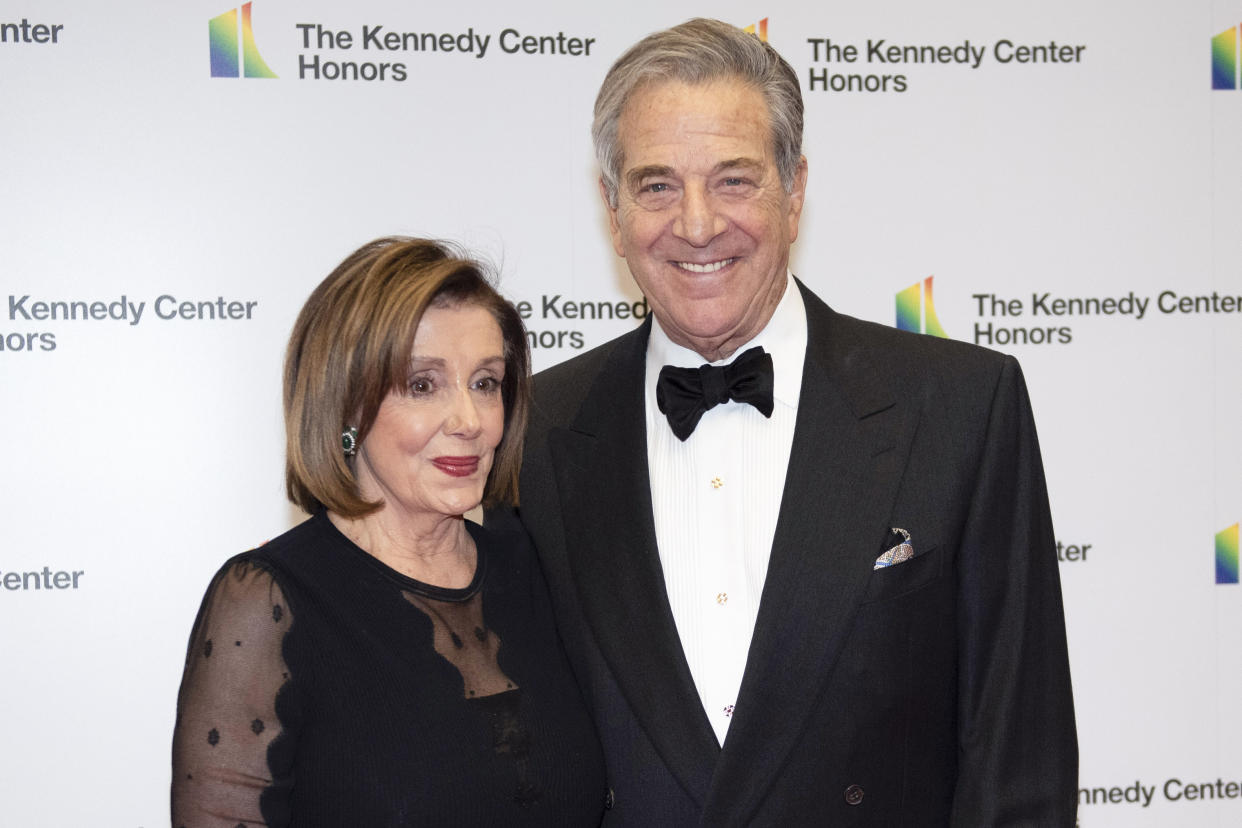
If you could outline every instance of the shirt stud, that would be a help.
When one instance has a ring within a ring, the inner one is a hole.
[[[716,489],[720,489],[724,485],[721,477],[717,476],[712,479],[711,482],[712,487]]]

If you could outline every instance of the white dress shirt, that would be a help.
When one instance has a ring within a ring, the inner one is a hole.
[[[766,328],[727,359],[712,364],[725,365],[752,347],[762,346],[774,363],[774,411],[769,419],[747,403],[728,402],[707,411],[685,443],[676,438],[656,403],[656,384],[662,366],[697,367],[704,364],[701,356],[672,342],[655,318],[647,347],[645,387],[647,449],[656,538],[671,608],[687,661],[703,704],[720,743],[724,743],[742,679],[766,575],[792,444],[807,341],[806,311],[793,277],[788,275],[784,294]]]

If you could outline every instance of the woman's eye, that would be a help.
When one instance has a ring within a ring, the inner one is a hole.
[[[476,382],[476,388],[486,393],[491,393],[499,390],[501,385],[499,380],[494,377],[484,377]]]
[[[432,381],[426,378],[416,378],[410,382],[410,392],[417,395],[431,393],[434,387]]]

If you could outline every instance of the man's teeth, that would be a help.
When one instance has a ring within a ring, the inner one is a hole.
[[[718,271],[734,261],[734,259],[731,258],[705,264],[700,264],[688,262],[679,262],[678,266],[683,269],[697,273],[710,273]]]

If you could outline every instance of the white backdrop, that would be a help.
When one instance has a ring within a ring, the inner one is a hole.
[[[565,303],[640,300],[607,241],[588,138],[592,97],[613,58],[642,35],[699,14],[759,25],[804,79],[810,184],[793,270],[839,310],[894,325],[897,293],[934,276],[934,315],[950,337],[992,344],[1021,358],[1034,397],[1059,540],[1082,754],[1080,826],[1235,826],[1242,814],[1242,586],[1216,583],[1215,536],[1242,521],[1242,90],[1212,90],[1212,38],[1234,29],[1234,78],[1242,0],[1088,0],[831,3],[636,0],[610,13],[563,0],[413,4],[387,0],[254,0],[251,43],[274,77],[212,77],[210,20],[233,10],[224,2],[0,2],[0,427],[7,441],[0,484],[0,823],[29,826],[165,824],[170,735],[186,637],[208,577],[226,557],[278,534],[300,518],[283,500],[279,365],[292,319],[311,289],[350,250],[379,234],[402,233],[457,239],[497,264],[506,296],[529,303],[537,369],[626,331],[634,321],[566,318]],[[379,51],[387,32],[450,35],[454,51]],[[247,319],[193,318],[219,300],[251,306]],[[326,79],[327,63],[350,63],[385,80]],[[1054,43],[1057,62],[1019,62],[1017,47]],[[525,54],[522,36],[550,36],[553,49],[582,54]],[[942,54],[948,62],[889,62]]]

